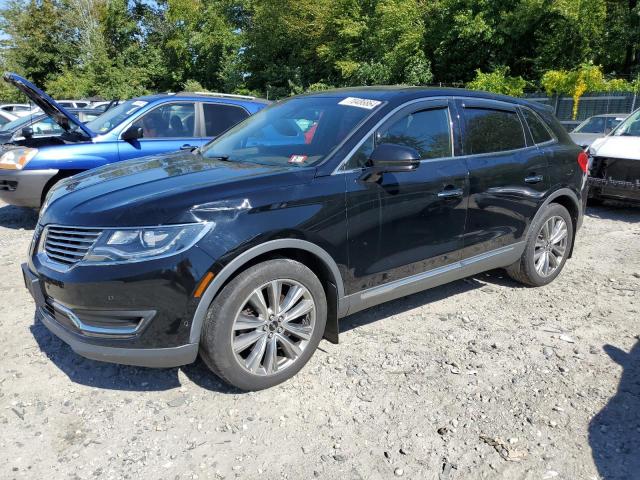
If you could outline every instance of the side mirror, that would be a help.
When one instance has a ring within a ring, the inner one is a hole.
[[[131,126],[123,132],[121,136],[122,140],[128,141],[132,141],[137,140],[143,137],[144,133],[142,127]]]
[[[21,134],[24,138],[29,139],[27,138],[32,138],[34,133],[32,127],[25,127],[21,130]]]
[[[368,163],[368,167],[362,179],[365,181],[377,181],[383,173],[392,173],[409,172],[418,168],[420,164],[420,154],[414,149],[407,146],[395,144],[381,144],[374,149],[370,156]]]

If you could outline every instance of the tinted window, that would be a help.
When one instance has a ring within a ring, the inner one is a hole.
[[[387,143],[404,145],[415,149],[423,159],[448,157],[452,155],[450,124],[448,109],[442,108],[415,112],[405,116],[382,128],[377,134],[375,144]],[[361,168],[365,166],[374,148],[374,137],[370,136],[359,148],[345,165],[346,169]]]
[[[515,112],[477,108],[465,108],[465,115],[467,130],[467,144],[471,154],[477,154],[506,151],[522,148],[526,147],[522,126],[518,116]]]
[[[531,111],[527,109],[522,109],[525,119],[528,125],[534,141],[537,144],[543,143],[553,139],[552,137],[547,129],[543,124],[536,114]]]
[[[5,125],[10,121],[4,117],[1,117],[0,115],[0,126],[3,126]]]
[[[138,127],[142,127],[144,133],[142,138],[164,138],[193,137],[195,124],[195,107],[193,103],[177,103],[173,104],[167,104],[154,109],[134,122],[133,126]]]
[[[210,137],[218,136],[221,133],[249,116],[245,110],[239,107],[220,104],[203,104],[205,124],[205,136]]]
[[[607,120],[605,129],[605,133],[609,133],[610,132],[618,126],[624,119],[624,117],[608,117]]]
[[[586,120],[577,127],[575,128],[574,132],[579,133],[603,133],[605,129],[605,117],[599,117],[595,116]]]

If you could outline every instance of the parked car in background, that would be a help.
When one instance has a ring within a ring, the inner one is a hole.
[[[13,113],[21,111],[28,111],[32,109],[32,106],[31,106],[27,104],[12,104],[8,103],[10,104],[4,104],[0,105],[0,110],[2,110],[8,112]]]
[[[98,360],[157,367],[179,366],[194,361],[199,352],[207,365],[224,380],[244,390],[264,389],[284,381],[300,370],[311,357],[323,336],[337,343],[339,318],[384,302],[494,268],[505,268],[515,280],[536,287],[552,282],[572,255],[574,238],[583,218],[588,159],[545,107],[510,97],[453,89],[374,87],[330,91],[289,98],[254,115],[202,148],[111,165],[65,179],[51,191],[43,207],[23,272],[43,324],[80,354]]]
[[[26,142],[27,138],[31,139],[32,146],[40,139],[44,139],[44,143],[48,143],[46,139],[48,138],[62,135],[65,131],[54,119],[41,112],[39,114],[21,117],[19,117],[8,123],[0,127],[0,144],[14,144]],[[103,112],[92,109],[68,109],[67,112],[73,115],[82,123],[86,123],[100,116]]]
[[[589,197],[596,201],[609,199],[636,203],[640,203],[640,108],[631,114],[623,121],[607,136],[596,140],[592,143],[589,149],[590,156],[592,157],[589,181],[590,186]]]
[[[93,108],[91,102],[87,100],[55,100],[59,105],[65,108]]]
[[[102,101],[92,102],[91,104],[91,108],[103,111],[103,112],[115,106],[116,106],[123,102],[119,100],[112,100],[110,101]]]
[[[250,97],[228,95],[164,94],[145,96],[126,101],[85,124],[32,84],[16,74],[6,73],[4,79],[22,91],[65,132],[49,136],[25,138],[4,146],[0,158],[0,199],[7,203],[19,206],[39,207],[51,186],[62,179],[80,172],[110,163],[133,158],[179,150],[190,150],[200,147],[232,126],[268,105],[267,101]]]
[[[584,148],[587,148],[595,140],[608,134],[626,118],[628,114],[603,114],[590,117],[575,128],[570,134],[570,136],[574,142]]]
[[[6,111],[2,110],[0,110],[0,128],[7,124],[8,123],[18,118],[14,115]]]

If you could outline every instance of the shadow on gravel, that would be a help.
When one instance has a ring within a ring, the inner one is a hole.
[[[38,212],[33,209],[11,206],[13,205],[6,205],[0,208],[0,227],[4,227],[8,228],[17,229],[34,230],[38,217]]]
[[[586,215],[593,218],[615,220],[629,222],[640,222],[640,207],[636,207],[627,205],[603,204],[605,205],[594,206],[588,205],[586,211]]]
[[[241,392],[225,384],[209,371],[199,358],[194,364],[176,368],[157,369],[113,364],[87,359],[75,353],[69,346],[52,334],[48,330],[39,320],[35,319],[30,329],[39,347],[56,366],[67,375],[72,382],[97,388],[128,391],[161,391],[170,390],[181,386],[178,374],[180,369],[192,381],[202,388],[220,393],[233,394]]]
[[[592,451],[592,455],[600,476],[604,480],[627,480],[640,478],[640,341],[638,341],[629,353],[610,345],[605,345],[604,349],[611,359],[622,367],[623,371],[617,393],[597,415],[591,421],[589,427],[589,440]]]
[[[462,294],[484,287],[487,291],[491,291],[491,284],[513,288],[527,288],[509,278],[503,270],[492,270],[461,280],[430,289],[383,304],[368,309],[349,316],[340,321],[340,334],[351,330],[415,308],[439,301],[451,296]]]

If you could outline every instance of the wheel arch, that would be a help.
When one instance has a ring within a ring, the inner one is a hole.
[[[316,244],[305,240],[291,238],[271,240],[253,247],[238,255],[225,266],[214,278],[205,290],[201,297],[193,317],[189,339],[190,343],[198,343],[209,306],[215,297],[229,281],[242,271],[261,261],[275,257],[290,258],[300,261],[308,267],[319,277],[327,294],[328,310],[327,324],[325,330],[325,338],[337,344],[337,323],[340,311],[340,301],[344,296],[344,287],[341,274],[335,261],[328,252]]]
[[[552,203],[556,203],[561,205],[567,209],[572,219],[573,231],[573,235],[571,247],[568,258],[572,257],[577,231],[580,226],[580,218],[583,213],[582,211],[581,204],[576,193],[572,190],[568,188],[560,188],[549,195],[538,210],[531,224],[533,224],[536,218],[541,215],[548,205]]]

